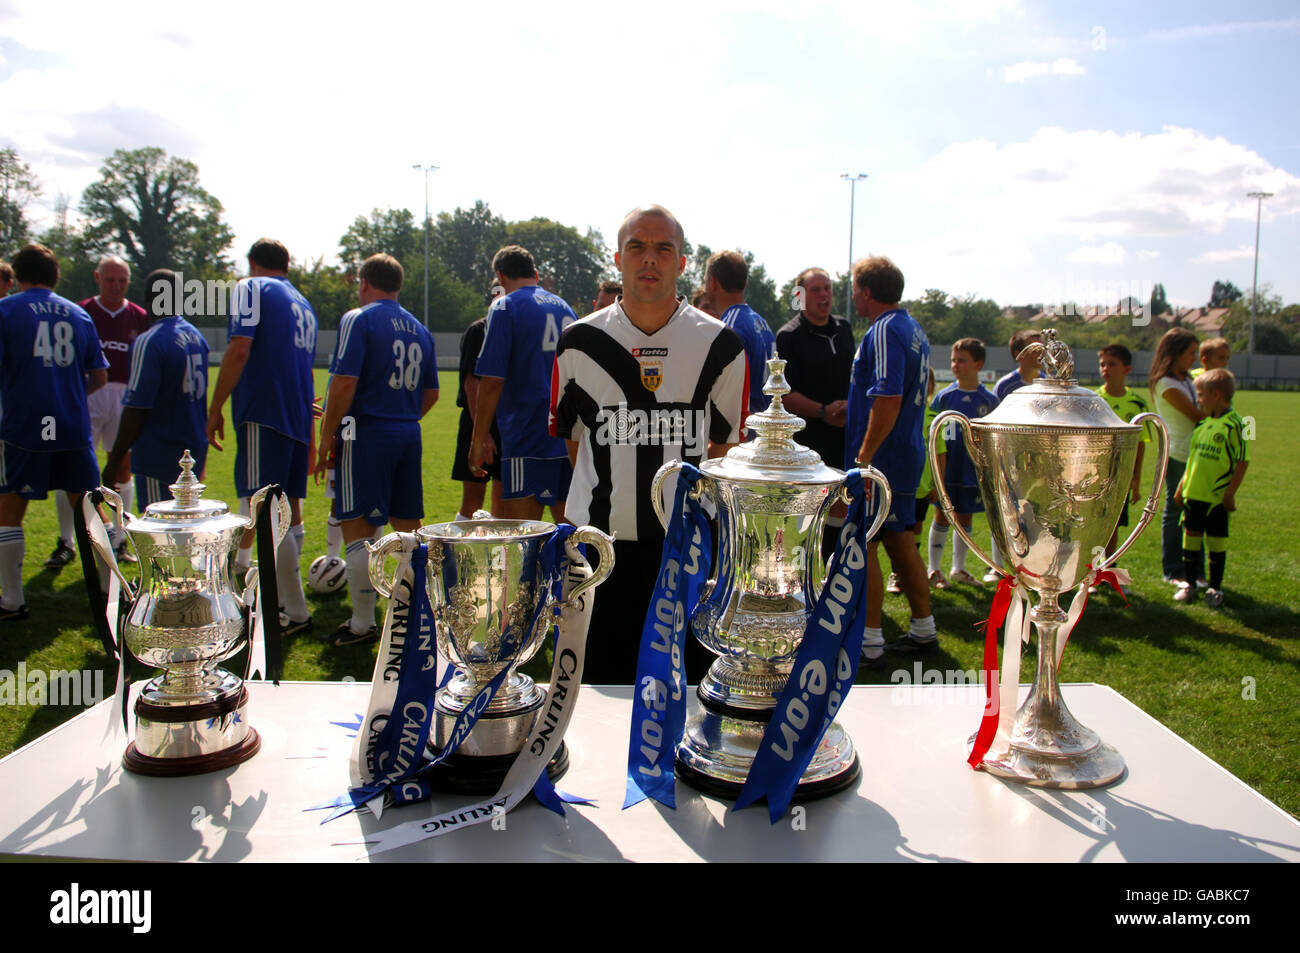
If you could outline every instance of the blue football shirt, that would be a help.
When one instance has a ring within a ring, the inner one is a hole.
[[[177,477],[179,461],[186,449],[196,461],[195,472],[202,472],[207,450],[205,431],[209,358],[209,346],[199,331],[182,317],[158,319],[132,343],[129,360],[129,375],[122,401],[123,406],[150,410],[148,423],[131,449],[131,472],[163,480]]]
[[[521,288],[496,300],[488,312],[484,341],[475,369],[477,376],[500,378],[505,381],[495,417],[502,437],[501,456],[505,458],[549,458],[568,457],[564,440],[549,435],[549,414],[552,372],[560,333],[577,319],[568,303],[537,285]]]
[[[81,307],[45,288],[34,288],[0,300],[0,441],[34,452],[51,452],[86,448],[91,440],[85,376],[89,371],[108,368],[92,319]]]
[[[972,419],[985,416],[999,404],[998,397],[981,385],[974,390],[962,390],[955,381],[936,395],[931,405],[936,412],[951,410],[957,411]],[[965,442],[960,429],[951,423],[944,435],[947,456],[945,473],[941,481],[947,485],[978,487],[978,475],[966,449]]]
[[[728,308],[719,319],[739,335],[744,345],[749,371],[749,413],[760,412],[768,406],[770,398],[762,392],[768,376],[766,362],[775,352],[775,336],[768,322],[744,302]]]
[[[331,374],[358,378],[357,387],[348,414],[359,421],[419,421],[424,390],[439,388],[434,344],[431,334],[410,314],[392,299],[380,299],[362,308],[347,312],[341,321],[331,366]]]
[[[872,405],[876,397],[901,396],[899,413],[893,429],[874,455],[873,465],[885,475],[895,493],[914,495],[922,472],[925,454],[923,424],[930,363],[929,343],[924,331],[904,309],[894,309],[879,316],[867,331],[855,356],[850,379],[848,415],[846,427],[845,468],[852,468],[865,436]]]
[[[241,281],[229,319],[229,337],[246,337],[252,339],[249,359],[232,393],[232,417],[236,427],[251,422],[267,426],[303,443],[308,443],[312,422],[313,374],[318,321],[308,301],[285,278],[257,277]]]

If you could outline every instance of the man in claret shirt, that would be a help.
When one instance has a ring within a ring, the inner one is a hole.
[[[654,474],[665,463],[680,459],[697,465],[707,457],[721,456],[741,440],[748,401],[747,365],[742,342],[735,332],[676,295],[676,281],[685,266],[683,229],[674,216],[661,206],[647,206],[630,212],[619,229],[615,262],[622,274],[622,295],[610,306],[570,325],[560,336],[552,379],[551,432],[567,441],[574,468],[565,517],[576,525],[589,524],[615,536],[615,564],[608,580],[596,592],[583,679],[591,684],[628,684],[634,680],[640,635],[660,566],[664,533],[652,507],[650,492]],[[690,637],[685,658],[688,681],[698,681],[712,656]]]
[[[142,307],[125,299],[131,276],[129,265],[119,257],[108,255],[100,260],[93,274],[99,294],[78,303],[93,320],[108,366],[108,383],[88,397],[93,445],[108,453],[114,444],[121,418],[122,402],[129,374],[129,354],[133,341],[149,328],[149,319]],[[55,548],[45,563],[46,567],[57,569],[67,565],[75,557],[73,510],[67,493],[55,495],[60,534]],[[110,483],[130,506],[131,482],[128,456],[112,474]],[[133,561],[134,557],[125,545],[125,530],[110,523],[110,537],[120,560]]]

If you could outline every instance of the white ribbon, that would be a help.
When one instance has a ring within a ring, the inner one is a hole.
[[[1017,580],[1011,590],[1011,601],[1005,622],[1002,662],[998,686],[998,727],[993,741],[984,759],[993,761],[1000,760],[1009,754],[1011,730],[1018,707],[1018,696],[1022,645],[1028,643],[1030,632],[1030,617],[1024,584]]]
[[[365,842],[370,856],[503,816],[526,798],[561,744],[579,695],[591,609],[595,592],[589,589],[578,601],[577,606],[564,606],[557,628],[555,655],[550,685],[523,748],[507,773],[498,792],[486,800],[420,821],[411,821],[380,832]],[[572,543],[568,543],[569,564],[565,579],[564,594],[567,602],[568,593],[592,573]]]

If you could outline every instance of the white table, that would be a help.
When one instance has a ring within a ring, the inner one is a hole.
[[[623,811],[630,688],[584,688],[568,737],[572,765],[559,787],[598,800],[594,805],[571,806],[563,819],[529,801],[505,817],[505,831],[483,824],[369,858],[377,861],[616,860],[663,861],[1300,861],[1300,823],[1104,685],[1066,685],[1064,697],[1077,717],[1122,751],[1129,773],[1111,788],[1089,792],[1046,791],[1000,781],[965,765],[965,740],[977,725],[984,700],[980,686],[856,686],[839,716],[863,757],[863,778],[855,788],[816,802],[770,826],[764,804],[739,812],[678,782],[676,811],[648,802]],[[302,810],[345,791],[351,738],[331,720],[345,721],[365,707],[368,683],[251,683],[250,720],[263,737],[262,751],[241,766],[198,777],[161,779],[129,775],[119,766],[125,739],[108,746],[102,740],[109,700],[0,760],[0,854],[48,857],[180,861],[283,861],[348,862],[364,856],[363,833],[424,817],[433,811],[428,803],[387,811],[382,818],[353,815],[321,827],[322,813]],[[438,798],[440,810],[478,799]]]

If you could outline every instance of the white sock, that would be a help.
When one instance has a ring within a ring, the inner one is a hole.
[[[235,565],[237,570],[244,571],[251,567],[252,563],[252,544],[247,547],[240,546],[237,551]]]
[[[965,570],[968,547],[963,536],[959,533],[954,533],[953,545],[952,568],[953,572],[961,572]]]
[[[306,620],[310,615],[306,602],[299,565],[299,556],[305,531],[301,523],[291,527],[277,550],[277,560],[276,575],[279,595],[290,621],[297,622]]]
[[[341,524],[335,517],[331,516],[327,522],[327,555],[331,557],[341,557],[343,544],[343,534]]]
[[[864,627],[862,639],[862,657],[869,659],[876,659],[882,655],[885,642],[882,628]]]
[[[0,527],[0,607],[13,610],[21,607],[25,602],[22,581],[22,567],[25,551],[25,539],[22,525]]]
[[[134,491],[135,487],[133,476],[124,483],[116,484],[114,488],[122,498],[126,511],[131,511],[135,503],[135,496]]]
[[[375,625],[375,615],[377,595],[370,578],[368,565],[369,555],[366,544],[374,542],[372,538],[355,541],[347,545],[346,570],[348,588],[352,604],[352,616],[349,624],[354,633],[363,634]]]
[[[995,537],[990,537],[991,547],[990,555],[996,565],[1001,568],[1003,564],[1002,556]]]
[[[937,631],[934,617],[931,615],[923,618],[911,617],[909,631],[913,639],[920,641],[927,641],[937,638]]]
[[[58,517],[59,533],[59,538],[71,548],[75,548],[75,527],[73,509],[67,493],[60,491],[55,493],[56,507]]]
[[[941,572],[942,556],[946,543],[949,530],[948,526],[942,526],[932,522],[929,534],[929,560],[928,572]]]

